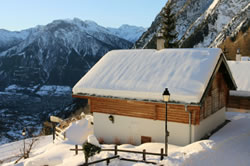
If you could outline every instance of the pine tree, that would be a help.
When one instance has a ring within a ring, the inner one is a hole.
[[[178,34],[175,29],[176,27],[176,20],[175,16],[172,12],[171,10],[172,6],[171,3],[167,5],[166,4],[164,8],[163,7],[163,11],[161,13],[162,19],[161,23],[162,21],[161,33],[163,33],[163,37],[165,40],[165,48],[178,48],[177,36]]]
[[[95,155],[95,154],[100,153],[101,149],[101,148],[97,146],[87,142],[87,140],[84,144],[83,142],[83,145],[82,145],[85,158],[85,164],[83,165],[88,165],[88,158]]]

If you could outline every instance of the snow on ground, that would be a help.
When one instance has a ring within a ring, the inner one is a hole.
[[[4,91],[11,92],[16,92],[16,90],[24,90],[24,88],[14,84],[10,85],[4,89],[6,90]]]
[[[51,95],[56,96],[60,96],[71,93],[71,87],[67,86],[51,85],[44,85],[40,87],[36,93],[37,94],[43,96]],[[7,94],[13,92],[11,93],[15,93],[26,90],[27,91],[34,92],[38,86],[37,85],[32,87],[24,87],[13,84],[5,88],[4,92],[0,92],[1,93],[5,93]]]
[[[241,61],[250,61],[250,57],[246,56],[242,56],[241,59]]]
[[[3,161],[7,159],[10,160],[15,160],[18,158],[15,156],[19,156],[23,148],[24,142],[25,141],[21,140],[20,141],[4,144],[0,146],[0,165],[2,160]],[[34,148],[35,150],[48,145],[51,141],[52,140],[52,136],[41,136],[38,141],[34,144]],[[29,138],[30,139],[26,139],[25,142],[27,144],[32,140]],[[34,154],[30,157],[35,156],[35,154]]]
[[[179,149],[179,151],[172,155],[166,160],[162,163],[169,165],[169,166],[174,165],[184,165],[201,166],[199,165],[206,166],[216,165],[225,166],[236,166],[234,165],[249,166],[250,164],[250,114],[246,113],[239,113],[227,112],[227,118],[233,121],[229,123],[215,134],[211,136],[209,140],[205,140],[197,142]]]
[[[71,87],[67,86],[50,85],[45,85],[43,86],[35,93],[42,96],[46,95],[50,95],[59,96],[64,95],[70,93],[71,93]]]
[[[162,164],[170,166],[182,165],[199,166],[209,166],[213,165],[228,166],[233,166],[237,165],[246,166],[250,166],[250,114],[246,113],[227,112],[227,119],[232,121],[229,123],[220,130],[211,136],[209,140],[202,140],[186,146],[180,147],[173,145],[169,145],[169,157],[161,161],[155,156],[147,156],[147,160],[161,163]],[[34,150],[30,159],[22,160],[15,166],[28,166],[47,165],[52,166],[57,165],[64,166],[73,165],[71,166],[82,164],[84,161],[84,156],[81,151],[77,156],[74,152],[69,150],[70,148],[74,148],[74,144],[72,142],[68,141],[52,143],[52,139],[49,135],[48,137],[42,137],[45,139],[40,139],[40,146],[37,146]],[[160,149],[164,147],[164,143],[148,143],[136,146],[126,144],[118,146],[118,149],[124,149],[140,151],[144,149],[149,152],[154,152],[159,153]],[[0,159],[13,155],[18,150],[18,146],[22,146],[22,141],[11,143],[0,146],[0,153],[3,154]],[[112,166],[136,166],[151,165],[149,164],[128,162],[115,159],[109,164]],[[142,159],[142,154],[136,154],[124,153],[118,152],[121,157],[133,159]],[[102,152],[89,160],[95,160],[107,157],[113,156],[113,152]],[[103,148],[111,148],[115,145],[102,145]],[[13,165],[13,161],[9,163],[4,163],[3,166],[9,166]],[[103,162],[95,165],[102,166],[107,164]]]

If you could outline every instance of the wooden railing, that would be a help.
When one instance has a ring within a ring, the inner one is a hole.
[[[65,140],[66,137],[65,132],[64,133],[62,129],[60,129],[57,125],[55,128],[55,132],[56,138],[61,140]]]
[[[121,157],[117,155],[118,156],[114,156],[99,160],[93,161],[94,162],[85,163],[79,166],[86,166],[91,165],[102,162],[106,161],[106,165],[109,165],[110,161],[110,160],[115,159]]]
[[[164,154],[164,149],[162,148],[160,149],[160,153],[145,152],[147,151],[144,149],[141,151],[135,151],[120,149],[117,148],[117,145],[115,145],[114,149],[103,149],[100,151],[110,151],[114,152],[114,156],[112,157],[117,158],[119,158],[121,160],[133,162],[142,162],[147,163],[154,164],[156,165],[157,163],[155,162],[147,161],[146,157],[147,155],[151,155],[160,156],[160,160],[163,160],[165,156],[166,158],[167,156],[168,155]],[[142,160],[137,160],[124,158],[120,158],[120,155],[119,157],[118,152],[133,153],[138,154],[142,154]],[[110,157],[112,158],[108,158],[96,161],[89,163],[88,164],[88,165],[97,163],[99,162],[108,161],[114,158]],[[70,151],[75,151],[75,154],[78,155],[78,151],[83,151],[83,149],[78,149],[78,145],[75,145],[75,149],[70,149]],[[107,162],[107,166],[108,164],[110,162]]]

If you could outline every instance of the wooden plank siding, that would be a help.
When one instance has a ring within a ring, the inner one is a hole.
[[[144,101],[128,100],[124,99],[110,98],[90,96],[81,96],[73,95],[73,97],[89,99],[90,109],[91,112],[95,112],[109,114],[133,117],[142,118],[165,121],[165,103],[149,102]],[[222,108],[227,106],[227,104],[229,93],[229,88],[224,77],[222,72],[218,71],[215,76],[210,87],[209,87],[207,95],[204,100],[201,106],[188,106],[188,111],[192,112],[191,117],[192,117],[191,121],[193,125],[198,125],[201,121]],[[168,104],[168,121],[189,124],[189,112],[184,111],[186,106],[177,104]]]
[[[215,77],[215,78],[212,83],[211,87],[208,92],[208,94],[205,98],[204,102],[202,105],[200,113],[200,120],[202,120],[206,118],[212,114],[216,112],[222,108],[227,106],[227,102],[229,91],[229,89],[224,77],[222,73],[220,72],[218,72]]]
[[[250,110],[250,97],[234,96],[230,96],[228,102],[228,107],[231,108],[243,109]]]
[[[158,103],[139,101],[117,99],[92,97],[90,100],[91,100],[91,112],[95,112],[109,114],[125,116],[133,117],[142,118],[165,121],[165,113],[166,107],[165,103]],[[168,104],[168,121],[172,122],[185,123],[189,124],[189,116],[188,112],[185,112],[185,108],[184,105],[182,105]],[[192,112],[192,124],[199,124],[199,120],[200,108],[199,106],[187,106],[188,110]]]

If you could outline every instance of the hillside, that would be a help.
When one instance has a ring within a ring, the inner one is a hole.
[[[176,29],[178,33],[178,39],[180,46],[184,48],[203,47],[217,47],[223,43],[227,37],[235,38],[240,31],[245,31],[243,35],[247,34],[245,30],[249,28],[250,8],[250,2],[243,0],[210,0],[206,1],[202,0],[169,0],[166,5],[173,5],[172,11],[177,14],[175,14],[176,18]],[[133,48],[155,48],[155,34],[158,32],[161,25],[161,17],[160,12],[156,17],[151,26],[139,39],[135,44]],[[246,48],[246,46],[250,44],[245,42],[245,46],[241,48]],[[235,52],[236,50],[232,51]]]
[[[132,47],[133,43],[138,38],[133,34],[140,35],[145,30],[144,28],[125,25],[117,29],[105,28],[92,21],[82,21],[79,19],[75,19],[71,20],[56,20],[44,26],[39,26],[19,32],[12,32],[4,30],[0,30],[0,85],[2,88],[12,84],[15,84],[28,87],[41,84],[64,85],[72,86],[107,52],[114,49],[123,49]]]
[[[79,19],[68,20],[56,20],[46,25],[35,27],[17,32],[4,30],[0,29],[0,144],[14,141],[23,138],[21,132],[24,127],[32,128],[37,134],[41,131],[43,123],[48,120],[51,115],[55,115],[60,117],[65,118],[75,111],[77,106],[85,106],[84,102],[72,99],[71,93],[72,93],[71,87],[107,52],[114,49],[124,49],[131,48],[134,42],[145,30],[145,28],[126,25],[124,25],[119,28],[105,28],[92,21],[83,21]]]
[[[169,144],[168,147],[168,154],[170,155],[161,161],[159,156],[146,155],[146,161],[154,162],[158,165],[179,166],[179,165],[206,166],[216,165],[225,166],[233,166],[237,165],[246,166],[250,165],[250,160],[249,156],[250,150],[249,148],[250,144],[249,140],[250,138],[249,131],[250,133],[250,114],[234,113],[226,112],[227,119],[232,121],[212,135],[209,139],[196,142],[182,147]],[[24,165],[26,166],[49,165],[67,166],[69,165],[76,166],[84,163],[84,157],[83,152],[79,151],[77,156],[75,152],[69,150],[75,148],[75,141],[79,141],[81,142],[85,141],[88,136],[89,127],[87,120],[83,118],[83,120],[72,123],[70,127],[66,131],[70,137],[67,137],[67,140],[63,141],[56,140],[56,142],[52,143],[52,136],[41,137],[34,147],[28,159],[22,159],[16,166]],[[0,146],[0,162],[4,166],[13,166],[18,154],[20,154],[20,150],[23,146],[23,141],[19,141]],[[160,153],[160,148],[164,148],[164,143],[158,143],[147,143],[137,146],[127,144],[119,145],[118,149],[134,151],[142,151],[144,148],[147,152]],[[142,166],[153,165],[140,162],[121,161],[120,159],[110,160],[110,165],[115,166],[119,165],[126,166]],[[118,152],[119,158],[124,158],[138,160],[143,159],[141,154]],[[90,159],[94,161],[114,156],[114,152],[108,152],[102,151]],[[100,146],[104,149],[113,149],[114,145],[107,144],[103,144]],[[106,162],[97,163],[101,166],[106,165]],[[26,143],[30,141],[26,139]]]
[[[235,56],[238,48],[240,49],[240,52],[242,56],[249,56],[250,58],[250,49],[249,45],[250,41],[250,28],[247,28],[249,29],[245,32],[240,31],[235,37],[227,37],[218,47],[222,48],[222,49],[226,48],[226,52],[225,54],[228,60],[235,60]]]

